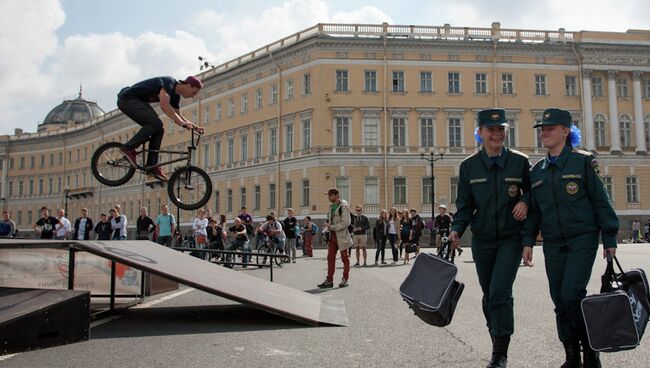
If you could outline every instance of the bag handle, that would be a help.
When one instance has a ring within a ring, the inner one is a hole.
[[[607,263],[605,273],[601,277],[601,281],[602,283],[600,291],[602,293],[610,292],[612,289],[612,283],[616,283],[616,275],[614,270],[613,259],[611,255],[607,253]],[[620,268],[620,263],[619,266]]]

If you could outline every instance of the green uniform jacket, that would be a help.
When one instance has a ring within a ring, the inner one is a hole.
[[[601,232],[602,240],[605,248],[616,247],[616,235],[618,231],[619,222],[603,183],[599,175],[597,162],[591,153],[573,149],[567,144],[553,165],[547,157],[541,160],[531,169],[530,177],[531,183],[531,204],[522,234],[522,241],[523,245],[533,246],[541,226],[541,234],[544,239],[554,243],[566,243],[569,238],[588,232]]]
[[[519,235],[523,226],[523,222],[515,220],[512,213],[514,206],[520,201],[529,202],[528,195],[530,187],[529,173],[530,165],[527,155],[504,147],[498,159],[494,162],[483,149],[467,158],[461,163],[459,177],[456,205],[457,209],[451,229],[461,235],[470,224],[473,235],[476,239],[492,241]]]

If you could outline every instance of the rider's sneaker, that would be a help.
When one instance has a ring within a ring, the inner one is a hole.
[[[322,283],[317,285],[317,287],[322,289],[327,288],[332,288],[334,286],[332,281],[326,280]]]
[[[339,287],[342,288],[347,287],[348,285],[347,279],[341,279],[343,280],[339,283]]]
[[[168,178],[164,172],[161,167],[158,166],[153,168],[148,172],[152,175],[157,179],[161,181],[168,181]]]
[[[138,167],[137,160],[137,152],[135,149],[131,148],[122,147],[121,149],[120,147],[120,151],[133,167]]]

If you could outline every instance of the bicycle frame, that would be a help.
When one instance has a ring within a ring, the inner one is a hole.
[[[180,155],[181,157],[167,161],[159,162],[155,165],[151,167],[141,167],[141,169],[149,170],[154,167],[159,167],[167,165],[186,160],[186,165],[189,166],[191,165],[192,157],[192,151],[196,150],[200,139],[201,135],[197,133],[193,128],[191,131],[191,142],[186,151],[170,150],[151,150],[144,148],[138,152],[144,154],[150,152],[156,152],[160,154],[166,153],[171,154]],[[196,135],[196,141],[194,140]]]

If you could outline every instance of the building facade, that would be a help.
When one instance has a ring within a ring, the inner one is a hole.
[[[544,153],[533,125],[546,107],[558,107],[570,110],[583,135],[582,148],[597,153],[602,175],[617,212],[622,218],[650,216],[650,30],[631,30],[624,33],[548,31],[503,29],[495,22],[491,28],[319,24],[199,74],[206,85],[198,96],[181,106],[184,116],[206,128],[195,163],[210,173],[215,191],[207,207],[232,219],[244,205],[257,219],[272,210],[284,215],[290,206],[299,214],[323,219],[327,208],[326,189],[334,186],[342,190],[342,197],[354,204],[362,204],[372,218],[383,208],[413,208],[430,217],[432,201],[454,207],[459,162],[478,149],[473,136],[478,111],[487,108],[505,108],[509,122],[507,145],[529,154],[534,164]],[[4,208],[10,208],[20,229],[32,227],[41,206],[67,207],[72,218],[85,206],[95,218],[115,203],[120,203],[131,219],[142,205],[157,215],[159,205],[168,202],[165,188],[143,186],[144,178],[138,175],[119,189],[102,186],[92,176],[89,166],[93,150],[106,141],[124,142],[140,128],[117,110],[88,122],[53,131],[0,137],[2,172],[0,193]],[[166,131],[162,149],[185,149],[190,136],[161,113]],[[433,150],[445,152],[432,168],[424,159]],[[193,220],[195,213],[181,212],[182,222]]]

